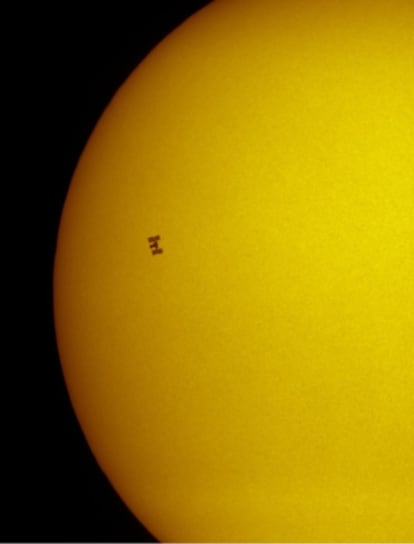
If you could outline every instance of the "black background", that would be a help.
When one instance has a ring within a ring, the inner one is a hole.
[[[3,413],[1,452],[2,461],[0,527],[0,541],[120,541],[151,542],[156,541],[128,510],[114,491],[94,460],[73,413],[62,377],[54,334],[52,303],[52,279],[54,254],[59,221],[66,193],[79,156],[106,105],[137,64],[173,29],[208,2],[200,0],[177,0],[166,3],[156,1],[143,3],[99,5],[94,11],[81,5],[59,3],[50,8],[40,6],[24,7],[19,5],[3,16],[3,31],[7,37],[3,52],[10,70],[6,78],[10,98],[2,103],[4,112],[12,115],[8,138],[12,167],[7,184],[13,196],[3,199],[4,216],[7,220],[5,233],[11,252],[3,268],[11,272],[10,281],[3,284],[6,295],[11,294],[12,303],[7,311],[6,346],[9,341],[12,348],[4,351],[2,390]]]

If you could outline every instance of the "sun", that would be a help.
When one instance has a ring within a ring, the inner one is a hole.
[[[414,6],[406,0],[216,0],[191,17],[152,51],[117,92],[92,134],[75,171],[62,214],[55,259],[54,282],[55,325],[62,367],[73,407],[96,460],[130,510],[161,541],[226,542],[409,541],[414,539],[414,66]]]

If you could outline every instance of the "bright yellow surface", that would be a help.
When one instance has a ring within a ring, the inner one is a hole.
[[[119,91],[94,131],[76,170],[63,213],[56,254],[55,283],[56,330],[64,373],[76,414],[100,466],[128,506],[158,539],[173,541],[413,541],[414,537],[414,4],[407,0],[218,0],[191,18],[150,54]]]

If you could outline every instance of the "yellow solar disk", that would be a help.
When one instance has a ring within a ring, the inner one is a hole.
[[[57,338],[65,378],[76,415],[100,466],[128,507],[158,539],[166,541],[413,541],[414,535],[414,4],[407,0],[218,0],[207,6],[168,36],[137,68],[115,96],[94,131],[75,171],[62,215],[55,262],[55,315]]]

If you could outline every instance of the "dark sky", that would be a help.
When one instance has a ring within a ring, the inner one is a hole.
[[[51,11],[43,7],[15,7],[12,13],[3,14],[3,27],[8,30],[7,47],[3,52],[10,62],[11,70],[8,80],[12,99],[2,107],[12,112],[13,128],[9,140],[17,150],[12,187],[13,198],[7,211],[13,222],[5,236],[11,240],[12,253],[10,257],[12,305],[7,323],[14,335],[6,333],[13,346],[4,363],[3,399],[5,403],[2,448],[2,509],[0,513],[0,541],[36,542],[123,541],[150,542],[155,540],[130,513],[113,490],[94,460],[77,423],[68,398],[60,368],[54,333],[52,307],[52,270],[57,231],[64,200],[77,160],[106,104],[142,58],[167,34],[193,13],[209,2],[200,0],[170,0],[132,3],[133,8],[114,3],[95,11],[86,11],[82,4],[58,3]]]

